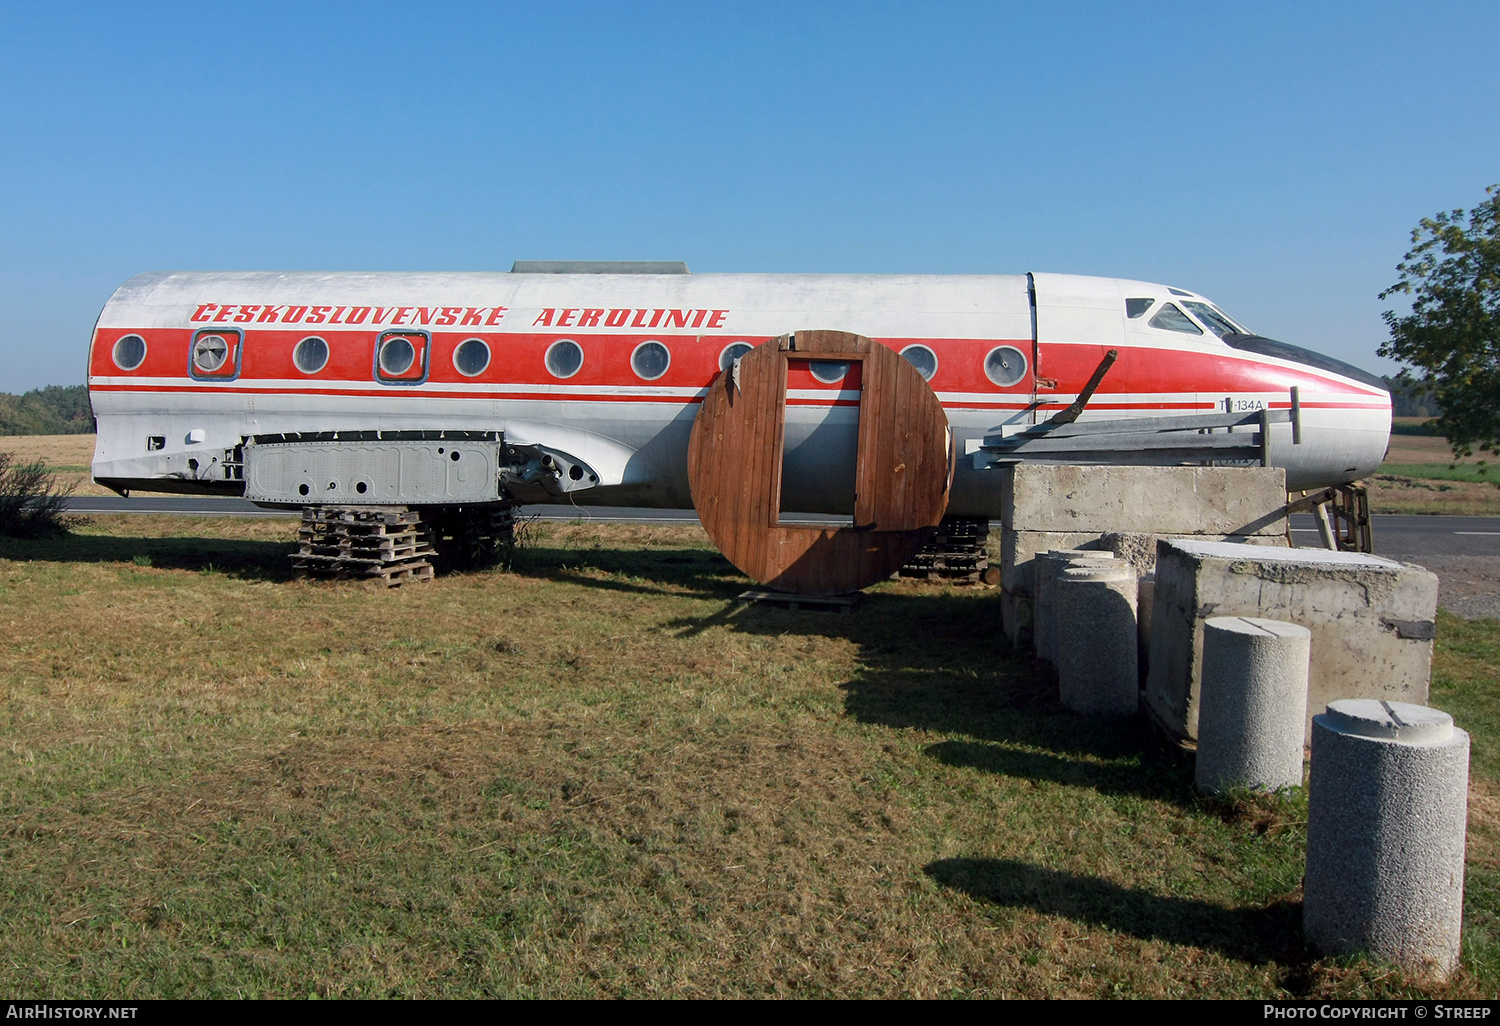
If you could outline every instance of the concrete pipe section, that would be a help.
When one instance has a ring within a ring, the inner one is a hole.
[[[1415,972],[1445,977],[1459,961],[1463,894],[1467,786],[1470,738],[1442,711],[1404,703],[1363,699],[1334,701],[1313,722],[1303,928],[1310,947],[1327,954],[1365,953]]]
[[[1056,583],[1057,650],[1060,700],[1068,709],[1085,714],[1131,716],[1139,710],[1139,690],[1136,612],[1137,585],[1135,568],[1119,560],[1115,566],[1099,563],[1065,568]]]
[[[1303,728],[1306,710],[1311,633],[1306,627],[1269,619],[1246,617],[1215,617],[1205,621],[1203,661],[1195,783],[1200,792],[1221,793],[1236,786],[1265,791],[1301,786],[1303,773]]]

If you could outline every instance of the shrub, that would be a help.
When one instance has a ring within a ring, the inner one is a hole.
[[[43,460],[27,463],[17,462],[13,454],[0,452],[0,535],[26,538],[66,532],[65,501],[73,490],[72,486],[59,489],[55,476],[49,472]]]

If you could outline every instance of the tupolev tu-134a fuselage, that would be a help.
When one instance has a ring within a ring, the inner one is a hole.
[[[1117,353],[1077,422],[1289,410],[1297,389],[1300,443],[1290,422],[1269,425],[1270,463],[1285,467],[1289,489],[1353,482],[1377,469],[1388,446],[1392,400],[1379,380],[1339,361],[1255,335],[1200,295],[1151,283],[1081,276],[690,274],[681,265],[520,265],[511,273],[148,273],[125,282],[102,309],[90,346],[89,383],[98,432],[93,477],[113,489],[244,494],[242,448],[254,438],[435,438],[489,432],[547,464],[541,480],[515,471],[495,484],[498,499],[679,508],[692,506],[686,458],[695,415],[711,383],[751,347],[800,329],[838,329],[868,337],[904,355],[925,377],[947,415],[956,459],[949,512],[975,516],[999,515],[1000,475],[977,452],[986,439],[1045,421],[1077,399],[1111,350]],[[812,360],[787,364],[781,508],[815,512],[847,512],[859,413],[859,366]],[[359,502],[334,480],[307,502]]]

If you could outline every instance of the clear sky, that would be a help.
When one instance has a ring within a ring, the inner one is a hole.
[[[1382,371],[1380,300],[1419,218],[1479,202],[1500,172],[1500,3],[1227,4],[901,3],[155,4],[0,3],[0,241],[0,392],[82,382],[88,334],[111,290],[136,272],[173,269],[508,270],[513,259],[683,259],[695,271],[1083,273],[1146,279],[1202,291],[1258,332]]]

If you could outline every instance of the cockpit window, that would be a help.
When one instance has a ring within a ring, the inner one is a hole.
[[[1152,327],[1168,330],[1199,335],[1203,334],[1202,330],[1185,314],[1174,303],[1165,303],[1149,323]]]
[[[1141,317],[1152,305],[1156,301],[1152,298],[1126,298],[1126,310],[1128,318],[1133,319]]]
[[[1244,334],[1242,330],[1219,311],[1207,303],[1190,301],[1184,301],[1183,306],[1187,307],[1208,329],[1221,338],[1233,334]]]

